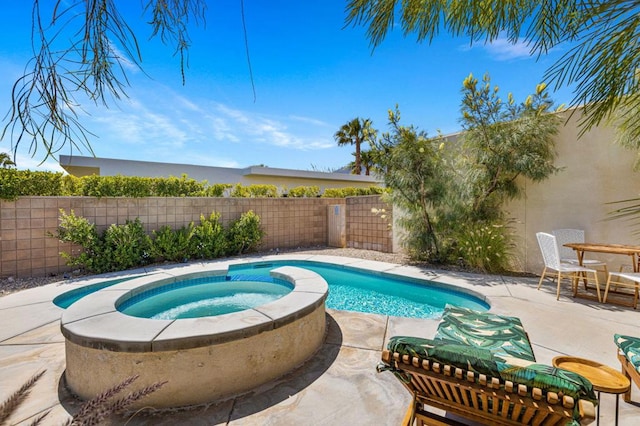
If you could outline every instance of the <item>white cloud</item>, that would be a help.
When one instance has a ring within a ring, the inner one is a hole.
[[[110,109],[89,104],[86,108],[89,116],[80,118],[89,130],[98,137],[89,139],[97,157],[137,159],[141,160],[213,165],[223,167],[240,167],[248,162],[255,162],[254,155],[289,155],[296,151],[301,152],[323,150],[335,148],[335,143],[326,123],[311,117],[265,114],[258,111],[240,109],[215,101],[184,96],[154,82],[131,90],[128,97]]]
[[[514,43],[510,42],[507,38],[501,37],[486,45],[485,48],[489,53],[492,56],[497,60],[502,61],[527,58],[531,57],[530,48],[527,44],[521,41]]]
[[[469,51],[475,48],[480,47],[484,50],[494,59],[498,61],[505,61],[531,58],[530,47],[525,42],[521,41],[514,43],[510,41],[504,36],[501,36],[490,43],[482,44],[474,44],[473,46],[463,45],[459,47],[459,51]]]
[[[332,127],[332,125],[321,120],[316,119],[314,118],[298,116],[294,115],[290,115],[288,118],[292,120],[310,124],[321,127]]]
[[[25,170],[51,171],[54,172],[64,172],[64,170],[59,164],[56,160],[49,158],[43,163],[39,156],[35,158],[18,152],[14,161],[16,164],[18,169]]]
[[[300,150],[323,149],[336,146],[333,142],[322,142],[316,137],[296,134],[290,126],[296,122],[305,122],[305,131],[309,131],[309,124],[324,127],[325,123],[319,120],[297,116],[279,117],[269,117],[259,114],[253,114],[232,108],[222,104],[217,104],[215,110],[220,113],[215,118],[216,129],[219,133],[223,129],[225,134],[233,133],[233,140],[248,143],[256,142],[274,146],[291,148]]]

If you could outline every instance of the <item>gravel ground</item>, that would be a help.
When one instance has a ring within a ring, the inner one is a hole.
[[[374,251],[348,248],[320,248],[288,250],[281,250],[280,253],[315,254],[320,254],[350,257],[401,264],[411,264],[406,255],[398,253],[386,253]],[[0,297],[14,292],[65,280],[69,278],[77,278],[83,275],[80,271],[75,271],[69,273],[51,276],[42,277],[20,278],[9,277],[0,280]],[[261,253],[265,255],[274,254],[274,251]],[[250,255],[255,257],[255,252]]]

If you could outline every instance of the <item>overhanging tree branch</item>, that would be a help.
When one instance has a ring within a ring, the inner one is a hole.
[[[25,72],[13,85],[11,110],[5,115],[6,122],[1,137],[10,137],[14,159],[18,148],[24,142],[30,142],[29,153],[35,157],[40,146],[45,150],[43,162],[64,147],[92,150],[89,138],[95,136],[82,125],[79,116],[84,113],[82,102],[90,101],[106,106],[127,96],[125,89],[129,86],[127,67],[139,67],[142,57],[136,35],[120,13],[114,0],[78,0],[69,4],[62,0],[57,0],[50,11],[45,11],[46,3],[34,0],[32,12],[32,45],[33,57],[27,65]],[[159,36],[163,43],[174,45],[180,57],[180,71],[184,82],[184,70],[187,65],[186,55],[189,45],[188,25],[192,19],[197,24],[204,20],[205,0],[149,0],[144,7],[144,11],[151,14],[152,37]],[[50,13],[50,22],[45,18]]]

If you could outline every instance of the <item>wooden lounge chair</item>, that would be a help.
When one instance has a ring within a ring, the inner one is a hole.
[[[617,357],[621,364],[621,372],[640,389],[640,338],[636,337],[616,334],[614,336],[614,341],[618,348]],[[631,402],[631,387],[623,396],[624,402]]]
[[[518,318],[498,315],[447,305],[434,339],[403,336],[391,337],[382,355],[382,361],[377,371],[392,371],[413,397],[404,419],[403,425],[423,425],[458,424],[451,416],[443,417],[427,407],[443,410],[469,421],[494,425],[542,425],[589,424],[594,420],[597,398],[589,381],[580,375],[544,364],[537,364],[527,335]]]
[[[384,350],[382,356],[383,363],[393,367],[396,372],[406,378],[401,381],[413,397],[402,423],[402,426],[458,424],[455,420],[444,418],[435,413],[426,410],[427,405],[482,424],[501,425],[564,425],[573,421],[577,410],[577,420],[580,425],[590,424],[595,418],[595,407],[593,402],[583,399],[577,401],[572,397],[554,392],[548,392],[536,387],[530,387],[510,381],[506,381],[443,364]]]

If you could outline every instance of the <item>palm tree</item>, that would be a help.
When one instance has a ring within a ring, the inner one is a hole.
[[[364,166],[365,170],[365,176],[369,176],[371,171],[375,164],[374,157],[374,153],[370,150],[364,150],[362,151],[361,152],[361,158],[362,166]]]
[[[15,162],[11,160],[11,159],[10,155],[4,152],[0,152],[0,166],[3,168],[9,168],[13,166],[15,166]]]
[[[342,126],[334,135],[334,139],[338,142],[338,146],[351,145],[355,145],[355,161],[352,173],[360,175],[361,173],[361,145],[366,142],[371,142],[375,140],[377,133],[377,131],[371,127],[372,123],[370,119],[363,119],[356,117]]]

